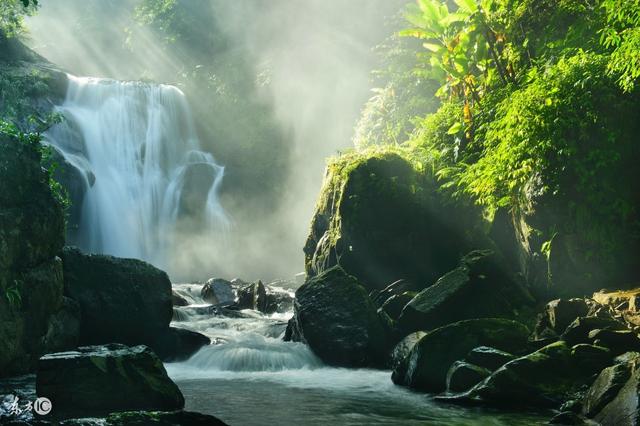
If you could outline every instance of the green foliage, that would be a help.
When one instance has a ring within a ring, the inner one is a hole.
[[[620,86],[628,92],[635,87],[636,81],[640,76],[640,0],[603,0],[603,6],[606,11],[607,25],[602,31],[601,41],[605,47],[612,49],[609,65],[609,71],[618,76]]]
[[[41,132],[47,129],[53,124],[61,120],[60,115],[52,115],[44,120],[38,120],[33,117],[39,127],[39,131],[23,131],[14,123],[0,119],[0,135],[5,135],[16,141],[16,143],[22,143],[37,151],[40,156],[42,165],[48,165],[45,169],[47,172],[48,183],[52,193],[57,202],[62,206],[64,211],[68,211],[71,202],[68,192],[59,182],[54,179],[54,173],[58,166],[56,162],[51,160],[52,154],[52,148],[41,143],[42,139]]]
[[[0,32],[1,32],[8,36],[13,36],[21,32],[23,28],[23,16],[34,14],[38,6],[38,0],[2,0],[0,3]]]
[[[21,282],[17,280],[14,280],[13,284],[9,286],[5,289],[5,297],[10,306],[17,310],[21,308],[22,306]]]

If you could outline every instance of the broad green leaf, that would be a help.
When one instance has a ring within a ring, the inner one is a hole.
[[[455,0],[455,3],[460,7],[458,8],[471,12],[469,13],[474,13],[478,10],[478,6],[476,2],[476,0]]]
[[[455,135],[459,133],[462,129],[463,125],[461,122],[456,122],[448,129],[447,134],[451,135]]]

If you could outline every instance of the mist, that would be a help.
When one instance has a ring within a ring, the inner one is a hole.
[[[226,169],[220,198],[233,226],[226,235],[211,235],[201,232],[187,232],[177,240],[170,260],[164,265],[174,281],[200,280],[213,276],[271,279],[291,277],[304,269],[303,247],[323,177],[326,158],[351,147],[355,123],[371,89],[371,73],[379,64],[374,49],[393,30],[389,23],[405,1],[374,0],[294,1],[288,0],[192,1],[187,7],[196,9],[202,28],[193,27],[195,38],[208,22],[224,36],[218,47],[203,43],[186,51],[185,44],[168,44],[165,36],[134,20],[136,0],[94,1],[43,1],[38,15],[28,20],[30,46],[55,64],[76,75],[105,77],[123,80],[149,80],[177,85],[184,91],[193,110],[203,148],[211,153]],[[208,63],[220,70],[227,63],[247,64],[246,73],[238,76],[242,90],[238,95],[252,110],[245,115],[243,109],[220,116],[212,106],[217,100],[208,95],[216,83],[216,94],[230,86],[216,82],[219,74],[199,75],[201,63]],[[270,136],[252,135],[251,142],[246,142],[255,110],[266,123]],[[194,230],[187,217],[180,229]]]

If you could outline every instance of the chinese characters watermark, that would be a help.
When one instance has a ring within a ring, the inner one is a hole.
[[[43,416],[49,414],[52,409],[52,403],[47,397],[40,397],[33,401],[26,401],[23,403],[18,396],[10,395],[2,401],[0,409],[0,414],[3,412],[9,415],[18,417],[24,414],[34,413]]]

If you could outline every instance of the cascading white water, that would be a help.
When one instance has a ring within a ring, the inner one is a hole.
[[[86,251],[147,260],[161,267],[170,268],[168,264],[169,250],[179,238],[190,232],[202,236],[219,237],[227,229],[229,221],[218,200],[218,191],[225,169],[216,163],[212,155],[201,151],[190,111],[183,93],[174,86],[69,76],[69,85],[66,101],[57,109],[64,117],[64,121],[47,132],[44,138],[62,153],[67,163],[81,171],[85,187],[78,226],[74,243]]]

